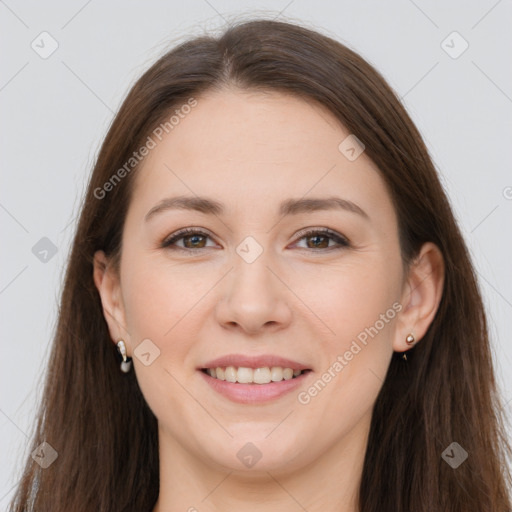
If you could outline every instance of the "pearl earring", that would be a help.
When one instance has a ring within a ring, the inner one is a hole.
[[[117,348],[119,353],[121,354],[123,361],[122,361],[120,366],[121,370],[125,373],[127,373],[130,371],[132,363],[132,358],[128,357],[127,358],[126,348],[125,344],[123,340],[120,340],[117,344]]]

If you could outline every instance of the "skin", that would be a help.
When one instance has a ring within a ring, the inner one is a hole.
[[[441,253],[433,243],[425,243],[415,264],[406,271],[401,262],[396,213],[378,169],[365,154],[350,162],[337,148],[349,133],[325,108],[289,95],[224,89],[198,97],[198,105],[150,152],[138,174],[124,228],[119,276],[100,250],[95,255],[94,275],[113,343],[123,338],[144,397],[159,421],[160,493],[154,512],[176,510],[193,511],[254,510],[255,501],[259,511],[293,510],[354,512],[373,407],[393,353],[408,350],[405,337],[412,332],[419,343],[433,319],[442,295],[444,268]],[[264,404],[236,404],[212,390],[196,370],[210,359],[231,353],[280,355],[304,363],[313,369],[298,391]],[[296,394],[309,388],[345,352],[364,329],[374,324],[396,302],[402,309],[388,322],[308,404],[300,404]],[[346,210],[325,210],[280,217],[276,209],[283,199],[335,196],[353,201],[368,214],[369,220]],[[207,196],[224,203],[227,213],[219,216],[184,210],[168,210],[143,221],[148,211],[164,198],[176,195]],[[200,247],[187,253],[159,246],[166,237],[186,226],[208,231],[211,237],[176,241],[179,247]],[[349,239],[351,246],[333,250],[337,241],[321,238],[296,236],[303,228],[329,228]],[[249,234],[261,245],[263,253],[250,265],[236,253],[237,246]],[[148,337],[161,354],[147,367],[132,351]],[[261,452],[261,459],[249,469],[237,457],[237,452],[249,441]]]

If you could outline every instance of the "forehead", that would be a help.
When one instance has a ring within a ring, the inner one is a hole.
[[[268,210],[272,202],[280,203],[283,198],[339,194],[349,200],[366,203],[368,209],[381,209],[381,214],[395,215],[384,182],[375,164],[363,153],[352,162],[340,151],[339,146],[350,134],[329,110],[316,102],[278,92],[263,92],[232,90],[221,90],[207,93],[196,98],[196,106],[182,111],[177,124],[161,135],[161,140],[153,136],[156,143],[137,172],[134,193],[146,210],[168,195],[183,194],[215,197],[227,205],[239,205],[250,211],[264,207]]]
[[[183,161],[197,160],[202,158],[214,163],[241,162],[245,170],[253,162],[273,164],[279,164],[279,159],[290,162],[296,162],[306,155],[317,156],[319,152],[328,152],[324,158],[334,160],[338,155],[339,139],[346,131],[339,122],[326,108],[315,102],[278,92],[261,92],[227,89],[209,92],[197,99],[197,105],[186,115],[180,121],[165,138],[164,144],[159,144],[161,151],[153,152],[149,156],[148,163],[156,157],[171,156],[164,146],[173,151],[173,156]]]

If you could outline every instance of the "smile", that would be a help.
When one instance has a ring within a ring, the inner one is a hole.
[[[300,387],[305,385],[305,381],[313,374],[313,370],[294,370],[290,368],[276,367],[263,367],[254,369],[245,367],[217,367],[208,369],[202,369],[197,372],[213,391],[232,402],[249,405],[263,404],[267,402],[271,403],[289,394]],[[275,378],[281,380],[272,380],[272,372]]]
[[[206,368],[201,370],[206,374],[215,379],[232,383],[249,384],[268,384],[272,382],[279,382],[285,380],[291,380],[311,370],[304,370],[280,367],[267,367],[255,368],[227,366],[227,367]]]

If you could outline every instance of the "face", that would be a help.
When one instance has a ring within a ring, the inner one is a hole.
[[[244,455],[261,457],[257,467],[263,471],[301,468],[336,448],[348,447],[355,437],[365,438],[374,402],[382,385],[397,338],[404,278],[398,238],[397,218],[382,177],[364,152],[354,160],[352,152],[338,149],[349,133],[325,108],[285,94],[224,90],[197,97],[198,104],[152,149],[138,172],[123,234],[119,280],[111,330],[122,324],[125,329],[115,334],[125,340],[143,396],[158,419],[160,439],[211,466],[244,471]],[[212,200],[218,209],[189,203],[153,210],[164,200],[178,196]],[[234,378],[281,379],[268,384],[228,382]],[[201,371],[210,366],[236,368],[217,373],[224,381]],[[278,367],[306,370],[293,379]],[[312,200],[335,199],[323,204]]]

